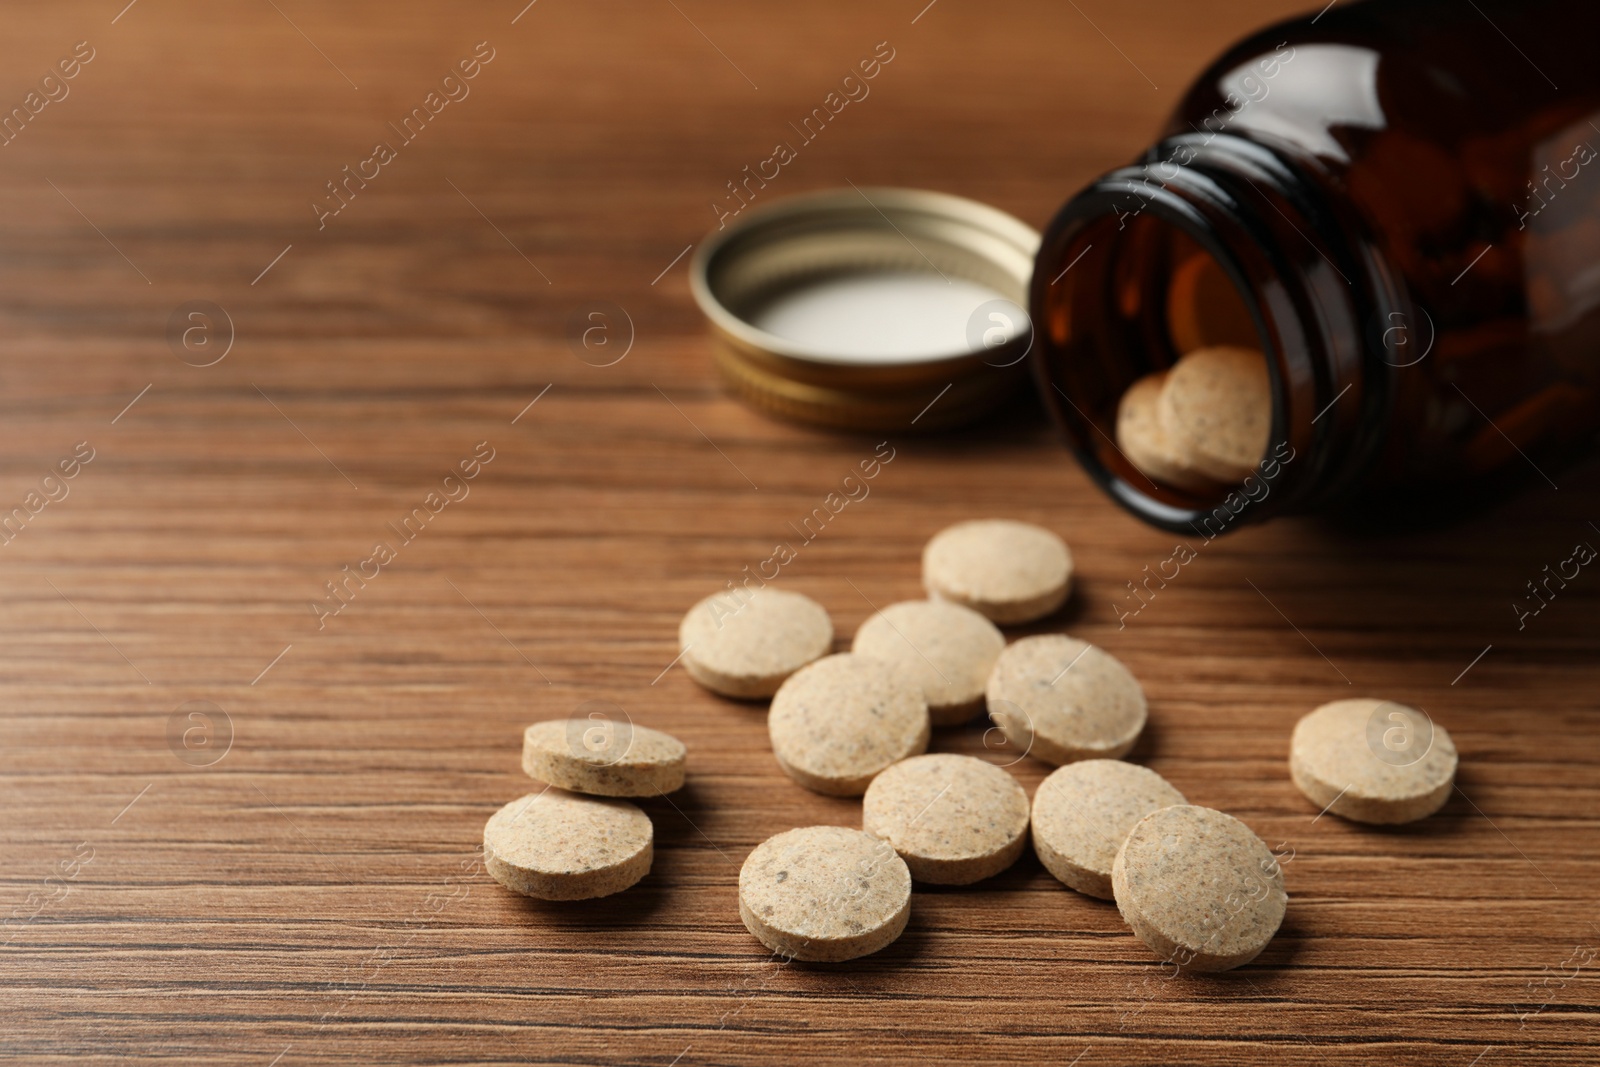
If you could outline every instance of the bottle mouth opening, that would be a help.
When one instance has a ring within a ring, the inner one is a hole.
[[[1290,374],[1277,328],[1289,300],[1263,247],[1230,233],[1227,240],[1191,190],[1182,197],[1138,168],[1112,174],[1070,201],[1045,235],[1032,283],[1031,308],[1036,338],[1034,367],[1041,393],[1086,470],[1124,507],[1158,527],[1210,537],[1278,510],[1285,496],[1280,480],[1293,452],[1287,443],[1285,390]]]

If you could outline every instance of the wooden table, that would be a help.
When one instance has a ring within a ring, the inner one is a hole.
[[[1593,467],[1447,531],[1373,534],[1290,520],[1220,539],[1120,628],[1128,584],[1175,547],[1101,498],[1027,403],[982,428],[938,439],[889,434],[893,463],[783,571],[782,583],[827,605],[844,646],[871,606],[919,595],[919,547],[941,526],[970,516],[1011,515],[1059,529],[1076,550],[1081,581],[1069,610],[1035,630],[1069,629],[1125,660],[1149,692],[1152,725],[1136,754],[1197,802],[1233,812],[1286,854],[1291,906],[1281,935],[1254,964],[1229,975],[1171,980],[1110,906],[1064,890],[1030,857],[978,889],[917,891],[909,932],[882,954],[845,966],[782,965],[767,956],[736,917],[736,871],[754,844],[793,825],[858,822],[858,803],[805,793],[774,766],[760,708],[711,697],[671,664],[682,610],[766,557],[882,438],[831,436],[764,420],[716,385],[681,254],[711,227],[724,188],[884,40],[895,58],[763,196],[855,183],[925,186],[979,198],[1039,226],[1082,181],[1140,150],[1189,79],[1227,42],[1295,6],[1279,2],[822,4],[783,10],[722,2],[431,4],[61,0],[7,11],[0,104],[16,106],[61,59],[93,53],[0,151],[1,511],[24,507],[0,550],[0,840],[4,841],[0,1056],[26,1063],[890,1063],[1573,1064],[1598,1062],[1600,575],[1584,572],[1520,630],[1511,604],[1579,541],[1600,542]],[[521,727],[602,700],[689,743],[692,784],[649,808],[659,839],[654,871],[613,899],[557,907],[513,897],[475,862],[486,815],[530,788],[518,765]],[[1371,693],[1419,704],[1452,730],[1462,753],[1459,793],[1431,820],[1386,831],[1319,817],[1286,777],[1288,730],[1317,702]],[[576,358],[571,319],[600,300],[626,310],[610,323],[621,362]],[[494,458],[407,543],[391,530],[475,452]],[[381,540],[396,553],[334,616],[325,586],[361,566]],[[935,748],[1012,759],[978,725],[936,738]],[[435,90],[456,93],[406,141],[394,129]],[[1049,768],[1025,758],[1010,768],[1031,791]],[[477,52],[471,81],[441,80]]]

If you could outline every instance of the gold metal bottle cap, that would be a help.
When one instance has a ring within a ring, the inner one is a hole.
[[[1026,375],[1024,360],[1033,338],[1026,312],[1028,284],[1039,239],[1037,232],[1007,213],[968,199],[926,191],[888,188],[854,188],[793,197],[748,210],[702,243],[689,268],[694,298],[711,323],[717,367],[736,393],[762,410],[797,421],[850,430],[934,430],[962,424],[990,411],[1010,395]]]

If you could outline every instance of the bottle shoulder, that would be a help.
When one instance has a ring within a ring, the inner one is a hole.
[[[1464,321],[1526,314],[1530,302],[1548,304],[1552,324],[1600,305],[1600,284],[1567,292],[1600,243],[1580,222],[1600,207],[1600,150],[1600,67],[1587,52],[1600,34],[1600,5],[1536,0],[1443,4],[1437,0],[1367,0],[1268,28],[1230,49],[1195,81],[1169,123],[1168,134],[1229,134],[1266,145],[1291,162],[1338,205],[1361,242],[1381,251],[1414,295],[1445,319]],[[1457,284],[1467,264],[1478,263],[1471,287]]]
[[[1230,48],[1195,80],[1173,115],[1166,133],[1226,131],[1285,146],[1313,156],[1334,172],[1361,163],[1380,134],[1428,145],[1434,153],[1454,157],[1475,151],[1514,153],[1600,107],[1600,67],[1592,60],[1592,42],[1600,36],[1600,5],[1540,0],[1463,6],[1432,0],[1365,0],[1264,29]]]

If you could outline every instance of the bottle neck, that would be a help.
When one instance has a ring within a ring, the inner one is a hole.
[[[1174,135],[1152,147],[1143,162],[1102,176],[1065,205],[1044,235],[1032,283],[1036,375],[1045,401],[1087,470],[1115,500],[1153,525],[1207,537],[1278,514],[1316,510],[1350,492],[1377,457],[1392,393],[1390,368],[1403,365],[1410,309],[1382,256],[1319,183],[1321,167],[1237,136],[1195,134]],[[1166,320],[1176,242],[1208,252],[1231,281],[1248,310],[1267,361],[1273,405],[1269,446],[1252,478],[1209,495],[1159,485],[1134,468],[1114,443],[1118,399],[1135,380],[1170,366],[1179,358]]]

